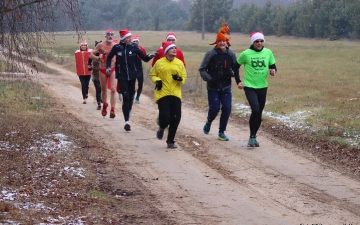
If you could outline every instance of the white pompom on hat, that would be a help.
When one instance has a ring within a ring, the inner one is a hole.
[[[165,55],[169,49],[173,47],[177,47],[176,46],[173,42],[162,42],[162,44],[163,50]]]
[[[262,40],[264,40],[265,43],[265,39],[262,31],[258,31],[260,32],[254,32],[250,34],[251,42],[251,44],[255,43],[253,42],[259,39]]]

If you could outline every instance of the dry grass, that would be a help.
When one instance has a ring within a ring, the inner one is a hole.
[[[130,173],[122,168],[122,163],[110,150],[103,148],[103,144],[98,142],[93,138],[95,134],[91,133],[91,129],[76,119],[46,94],[34,80],[12,78],[6,80],[0,79],[0,141],[0,224],[138,224],[147,221],[156,224],[160,217],[166,220],[156,208],[152,206],[152,199],[140,182]],[[112,182],[120,176],[124,179],[120,182]]]

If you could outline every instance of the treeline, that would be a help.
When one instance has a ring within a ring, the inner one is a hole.
[[[162,0],[103,0],[101,1],[89,0],[84,2],[83,7],[83,24],[86,30],[122,29],[127,28],[134,30],[191,30],[202,31],[202,16],[204,11],[205,27],[205,31],[210,32],[217,32],[220,27],[222,21],[226,21],[233,32],[249,33],[261,30],[267,35],[286,36],[292,36],[312,38],[325,38],[334,40],[341,38],[347,38],[356,39],[360,38],[360,0],[297,0],[288,5],[275,4],[269,1],[263,6],[253,3],[245,3],[236,8],[230,7],[234,4],[234,0],[180,0],[176,1]]]
[[[274,5],[269,2],[263,7],[252,4],[246,4],[237,9],[233,9],[228,20],[231,25],[232,30],[244,33],[250,33],[257,30],[262,30],[268,35],[305,37],[310,38],[325,38],[333,40],[343,38],[359,39],[360,35],[360,0],[299,0],[286,7],[279,5]]]
[[[82,22],[86,30],[97,30],[112,29],[117,30],[125,28],[132,30],[182,30],[184,23],[189,20],[191,4],[188,0],[178,2],[167,0],[100,0],[88,0],[84,2],[82,10],[83,18]]]

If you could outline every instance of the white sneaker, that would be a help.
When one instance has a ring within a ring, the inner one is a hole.
[[[122,101],[123,101],[123,97],[121,93],[118,93],[119,100]]]

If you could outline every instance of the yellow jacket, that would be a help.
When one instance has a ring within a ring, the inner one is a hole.
[[[160,90],[155,89],[154,93],[155,103],[161,98],[167,96],[175,96],[182,99],[181,85],[185,84],[187,77],[186,70],[182,61],[176,58],[170,61],[165,56],[158,60],[156,62],[150,72],[150,79],[155,85],[156,81],[162,80],[162,89]],[[177,81],[173,79],[172,74],[176,74],[182,77],[183,81]]]

